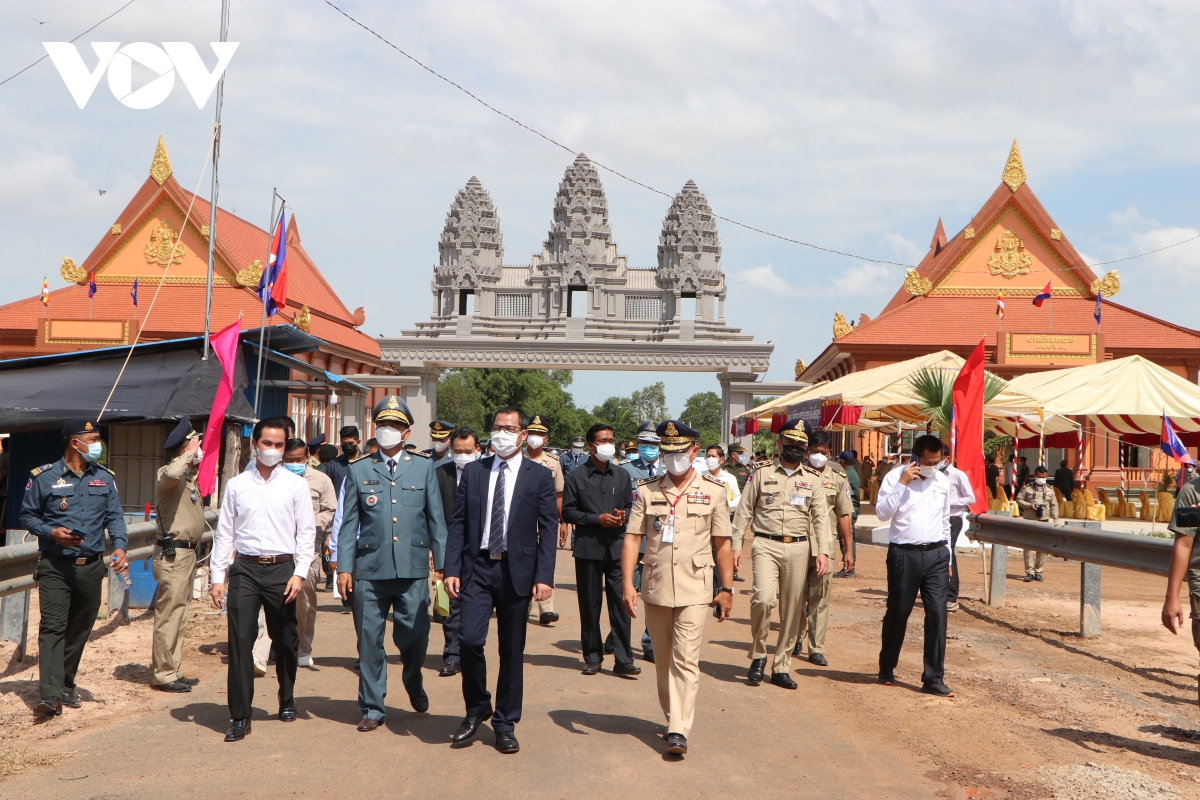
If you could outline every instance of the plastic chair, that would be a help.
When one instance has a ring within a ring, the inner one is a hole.
[[[1106,512],[1106,516],[1117,516],[1118,504],[1116,500],[1111,499],[1107,492],[1104,488],[1098,488],[1097,492],[1100,503],[1105,506]]]
[[[1170,492],[1157,492],[1157,502],[1158,506],[1157,513],[1157,521],[1170,523],[1172,517],[1174,508],[1175,498]]]
[[[1147,521],[1155,521],[1157,512],[1157,502],[1151,499],[1148,493],[1144,490],[1139,492],[1140,500],[1140,519]]]

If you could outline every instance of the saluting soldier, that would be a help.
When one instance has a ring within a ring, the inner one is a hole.
[[[429,577],[431,562],[439,580],[445,555],[446,526],[439,486],[430,458],[405,451],[404,442],[411,434],[412,414],[405,402],[393,394],[379,401],[374,411],[379,452],[351,464],[343,489],[343,517],[338,540],[338,590],[344,596],[352,595],[360,622],[359,637],[360,676],[358,702],[363,718],[357,729],[364,732],[376,730],[384,721],[387,672],[383,635],[389,614],[393,621],[393,640],[400,652],[403,682],[414,711],[427,712],[429,703],[420,672],[426,658],[430,628],[429,603]]]
[[[559,458],[544,450],[549,434],[548,423],[539,415],[534,415],[529,423],[524,457],[549,469],[553,476],[559,520],[558,539],[558,547],[566,546],[567,525],[562,522],[562,508],[564,485],[564,477]],[[535,601],[539,624],[548,625],[558,621],[561,617],[554,609],[554,599],[552,594],[545,601]]]
[[[163,442],[169,462],[159,469],[156,477],[155,502],[160,533],[152,559],[153,576],[157,583],[154,605],[151,688],[169,692],[189,692],[200,680],[182,676],[181,667],[198,545],[205,528],[204,513],[197,482],[201,437],[185,416]]]
[[[715,606],[719,622],[729,617],[733,599],[729,512],[725,485],[718,480],[698,473],[692,466],[698,452],[699,433],[678,420],[668,420],[657,427],[667,474],[640,482],[628,523],[622,553],[623,599],[630,618],[636,618],[638,592],[632,579],[643,537],[646,542],[641,586],[649,633],[658,656],[655,661],[659,702],[667,721],[667,752],[680,755],[687,753],[687,738],[693,723],[700,674],[699,655],[709,608]],[[718,590],[713,598],[714,555],[720,579]]]
[[[455,427],[453,423],[441,420],[435,420],[429,424],[432,447],[420,453],[430,458],[435,468],[454,461],[450,450],[450,438]]]
[[[821,474],[805,462],[808,437],[800,420],[794,420],[781,427],[778,439],[781,456],[769,465],[757,467],[745,488],[733,522],[733,557],[735,569],[740,567],[743,539],[748,527],[753,531],[753,594],[751,602],[751,629],[753,638],[747,684],[755,687],[763,681],[766,662],[766,642],[769,635],[771,611],[778,605],[780,622],[778,639],[771,669],[771,683],[788,689],[798,688],[790,673],[790,662],[803,617],[806,585],[811,565],[819,578],[827,573],[832,541],[828,533],[828,502],[821,486]]]
[[[840,537],[846,572],[854,572],[854,555],[852,535],[852,517],[854,510],[848,477],[837,462],[831,460],[832,436],[827,430],[814,431],[809,440],[808,453],[809,466],[820,471],[819,482],[820,492],[824,495],[829,511],[827,532],[829,554],[835,553],[833,538],[835,534]],[[818,666],[827,666],[828,662],[824,652],[824,642],[827,631],[832,580],[832,570],[818,574],[815,559],[810,559],[809,570],[807,577],[806,614],[801,620],[801,632],[792,656],[799,656],[807,632],[810,662]]]
[[[117,573],[127,573],[126,528],[113,472],[97,463],[104,449],[96,422],[79,417],[66,423],[62,432],[64,448],[63,459],[32,469],[22,501],[21,520],[23,527],[38,537],[40,556],[34,576],[39,592],[39,686],[41,698],[34,711],[48,715],[62,714],[62,706],[80,708],[75,679],[83,650],[98,615],[105,573],[105,529],[112,543]]]

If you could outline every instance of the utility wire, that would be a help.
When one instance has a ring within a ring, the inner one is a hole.
[[[93,30],[122,11],[137,0],[130,0],[108,16],[104,18],[88,29],[70,40],[72,43]],[[48,53],[29,65],[8,78],[0,81],[0,85],[4,84],[23,73],[47,58]]]

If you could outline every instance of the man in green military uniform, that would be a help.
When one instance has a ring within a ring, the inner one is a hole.
[[[829,510],[827,533],[830,538],[829,553],[833,551],[833,535],[839,536],[846,572],[853,572],[855,559],[852,538],[852,517],[854,509],[850,494],[851,490],[847,476],[838,463],[830,459],[832,440],[830,432],[821,430],[813,433],[809,441],[808,455],[809,465],[820,472],[820,489],[825,496]],[[807,580],[806,611],[793,655],[799,656],[806,633],[809,647],[809,661],[818,666],[827,666],[828,662],[824,654],[824,641],[828,626],[832,573],[828,570],[822,575],[817,573],[814,563],[811,562]]]
[[[187,609],[191,596],[198,544],[206,526],[197,483],[201,438],[185,416],[165,441],[164,446],[169,462],[158,470],[156,478],[155,501],[161,538],[157,541],[152,561],[153,575],[157,583],[154,604],[151,687],[156,690],[170,692],[189,692],[199,679],[184,677],[181,671],[183,648],[187,627]]]
[[[729,445],[727,462],[724,469],[735,477],[740,491],[744,491],[746,483],[752,474],[752,470],[745,460],[746,448],[739,443],[735,442]]]
[[[428,698],[423,688],[421,670],[426,657],[430,627],[428,580],[431,564],[440,580],[446,544],[446,523],[437,479],[430,458],[404,451],[404,442],[411,433],[412,415],[404,401],[391,394],[379,402],[374,411],[379,452],[350,464],[343,490],[343,517],[338,538],[338,592],[347,597],[351,591],[360,621],[359,640],[360,674],[358,702],[363,718],[357,729],[364,732],[376,730],[384,720],[387,679],[383,636],[388,613],[393,619],[393,640],[400,652],[403,682],[414,711],[428,711]]]
[[[561,521],[564,484],[563,472],[558,458],[544,449],[549,437],[548,423],[539,415],[534,415],[530,420],[524,456],[550,470],[553,476],[559,518],[558,543],[560,547],[565,546],[567,537],[567,525]],[[554,599],[552,595],[543,601],[534,601],[539,624],[548,625],[558,621],[561,616],[554,610]]]
[[[126,528],[113,473],[96,462],[104,449],[96,422],[85,419],[73,419],[63,427],[64,458],[31,470],[22,502],[21,519],[23,527],[38,537],[40,557],[34,576],[39,592],[39,684],[41,699],[34,710],[45,715],[61,714],[62,706],[80,708],[75,679],[83,650],[97,617],[101,599],[102,582],[106,573],[105,540],[106,528],[114,550],[116,572],[127,573]]]

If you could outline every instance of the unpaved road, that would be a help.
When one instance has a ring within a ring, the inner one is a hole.
[[[196,603],[185,671],[203,681],[190,695],[163,695],[146,689],[149,618],[121,626],[100,622],[82,664],[80,683],[92,700],[54,720],[36,725],[29,710],[36,701],[36,664],[11,665],[0,679],[0,771],[0,797],[111,798],[230,796],[364,797],[446,795],[500,789],[506,796],[589,797],[774,796],[814,798],[1076,798],[1200,797],[1200,717],[1196,705],[1196,653],[1188,637],[1173,637],[1157,624],[1161,581],[1107,568],[1104,573],[1104,636],[1090,641],[1077,637],[1079,565],[1053,560],[1044,584],[1023,584],[1010,569],[1009,607],[997,610],[969,600],[951,619],[947,681],[959,694],[949,701],[919,694],[921,611],[914,613],[895,688],[874,683],[884,591],[883,548],[860,546],[859,579],[835,581],[834,609],[827,650],[831,666],[794,665],[800,690],[745,686],[750,584],[738,584],[733,620],[707,624],[696,725],[684,760],[664,757],[651,665],[636,679],[581,675],[572,558],[560,550],[557,598],[562,620],[552,627],[530,626],[524,716],[517,729],[523,752],[507,757],[495,753],[488,729],[469,747],[452,751],[447,740],[463,714],[459,678],[439,678],[441,632],[435,624],[425,675],[431,710],[420,716],[409,708],[394,665],[387,726],[371,734],[359,734],[351,620],[326,594],[316,637],[316,668],[299,670],[296,695],[301,719],[289,725],[276,721],[274,675],[258,680],[253,733],[242,743],[225,744],[224,622]],[[964,597],[982,595],[978,557],[964,556]]]

